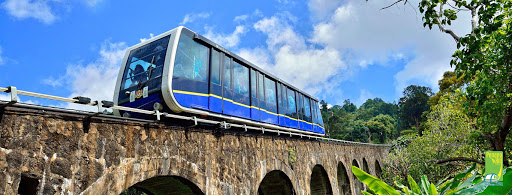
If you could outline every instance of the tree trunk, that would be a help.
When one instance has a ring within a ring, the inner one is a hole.
[[[415,125],[416,129],[418,132],[419,136],[422,136],[422,132],[419,127],[419,119],[417,116],[415,119]]]

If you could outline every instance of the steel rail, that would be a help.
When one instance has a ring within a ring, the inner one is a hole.
[[[168,118],[191,121],[195,124],[193,126],[199,125],[199,123],[215,125],[219,125],[219,127],[227,129],[231,127],[241,128],[246,131],[249,129],[258,131],[267,132],[277,133],[279,135],[299,136],[303,138],[313,139],[326,142],[330,142],[354,145],[381,146],[391,146],[388,144],[376,144],[348,141],[329,138],[308,134],[301,133],[300,131],[288,128],[280,127],[275,127],[274,125],[260,124],[251,121],[247,121],[245,124],[229,123],[225,121],[220,121],[198,118],[195,116],[185,116],[166,113],[162,113],[157,110],[153,111],[114,105],[109,107],[103,107],[102,102],[104,101],[91,101],[88,103],[82,103],[77,99],[60,97],[32,92],[18,90],[14,87],[8,87],[6,88],[0,87],[0,92],[11,93],[11,101],[0,101],[0,108],[3,108],[11,106],[18,106],[38,110],[47,110],[57,112],[61,112],[82,115],[93,118],[106,119],[112,119],[125,121],[151,123],[159,122],[162,116]],[[64,108],[39,105],[18,102],[17,95],[22,95],[46,99],[61,101],[65,102],[98,107],[98,112],[85,111],[81,110],[76,110]],[[103,114],[102,112],[103,108],[108,108],[156,116],[157,120],[152,120],[132,118]],[[223,116],[222,118],[231,121],[230,117]],[[259,126],[251,126],[246,124],[261,125]]]

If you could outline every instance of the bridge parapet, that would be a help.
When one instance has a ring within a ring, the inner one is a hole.
[[[357,145],[323,142],[305,139],[226,132],[198,127],[188,127],[100,118],[91,118],[73,114],[20,108],[5,108],[0,114],[0,190],[9,194],[16,194],[21,190],[40,192],[44,194],[66,193],[79,194],[118,194],[132,186],[146,187],[150,190],[151,186],[165,180],[152,181],[151,178],[163,178],[173,176],[165,182],[175,182],[185,181],[196,186],[203,194],[256,194],[263,191],[272,192],[271,185],[278,183],[289,186],[296,194],[308,194],[332,191],[333,194],[341,194],[339,188],[353,193],[357,186],[350,171],[350,166],[355,160],[361,166],[366,163],[370,173],[374,175],[380,170],[381,159],[387,155],[388,146]]]

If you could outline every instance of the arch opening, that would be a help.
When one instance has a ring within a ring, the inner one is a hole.
[[[381,179],[382,175],[382,169],[379,162],[376,160],[375,163],[375,170],[377,178]]]
[[[348,176],[348,174],[343,163],[341,162],[338,163],[337,172],[337,177],[339,193],[341,195],[347,195],[352,194],[351,191],[350,184],[350,180]]]
[[[121,195],[155,195],[159,194],[180,195],[204,195],[200,188],[190,181],[182,177],[176,176],[157,176],[137,183],[133,185],[121,193]]]
[[[315,165],[312,171],[312,173],[310,183],[310,191],[312,195],[316,195],[317,194],[322,195],[333,194],[332,189],[327,173],[324,168],[320,165]]]
[[[278,170],[274,170],[266,174],[264,178],[261,182],[258,188],[258,194],[261,195],[291,195],[295,194],[294,188],[292,183],[288,176],[283,172]]]
[[[356,194],[361,194],[361,192],[363,189],[363,183],[359,181],[357,177],[352,173],[354,188],[355,195]],[[354,159],[352,163],[352,167],[353,166],[360,168],[360,167],[357,161]]]

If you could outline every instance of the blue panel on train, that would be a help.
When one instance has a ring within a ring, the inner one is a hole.
[[[275,114],[264,111],[262,111],[260,112],[261,120],[262,122],[274,124],[278,124],[278,116]]]
[[[220,113],[222,113],[222,99],[218,98],[219,97],[210,96],[209,99],[209,110],[213,112]]]
[[[287,127],[296,128],[297,130],[298,126],[298,122],[295,118],[295,121],[294,119],[286,118],[286,125]]]
[[[229,105],[232,106],[228,109],[230,109],[230,115],[250,119],[250,108],[243,106],[232,103]]]
[[[285,123],[286,117],[282,116],[278,116],[279,121],[279,125],[282,126],[286,126],[286,121]]]
[[[154,110],[153,106],[155,102],[156,103],[160,103],[164,105],[166,104],[164,103],[162,103],[160,97],[158,93],[149,96],[145,98],[141,99],[121,105],[122,106],[126,107],[135,108],[146,110]],[[133,116],[131,117],[147,119],[155,117],[153,116],[144,114],[133,112],[128,112]]]
[[[206,110],[208,110],[208,97],[206,96],[201,95],[197,95],[181,93],[173,92],[174,96],[178,103],[182,106],[190,108],[196,108]]]
[[[261,120],[260,119],[260,110],[256,108],[251,107],[251,119],[257,121]]]

